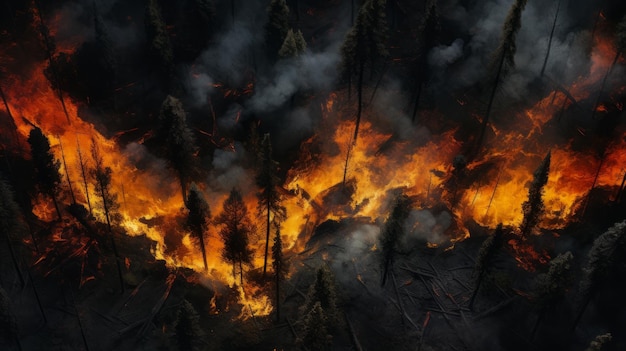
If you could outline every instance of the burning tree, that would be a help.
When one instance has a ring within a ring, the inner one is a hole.
[[[624,252],[626,241],[626,221],[621,221],[610,228],[603,234],[596,238],[588,255],[588,261],[586,266],[583,270],[584,275],[580,283],[579,291],[579,295],[581,302],[580,308],[573,324],[574,329],[582,317],[589,303],[602,284],[604,283],[611,274],[611,269],[620,259]]]
[[[354,26],[348,33],[341,48],[341,54],[342,58],[341,69],[343,78],[348,80],[350,90],[351,81],[355,76],[357,79],[357,108],[355,130],[352,142],[355,144],[357,140],[362,111],[362,96],[365,70],[369,67],[371,72],[375,71],[379,62],[385,59],[388,55],[386,44],[388,33],[388,29],[386,21],[386,0],[367,0],[361,7]]]
[[[234,188],[230,192],[229,197],[224,201],[222,213],[215,219],[216,223],[222,226],[219,233],[224,243],[224,247],[222,256],[225,260],[233,265],[233,278],[235,278],[236,264],[239,268],[240,282],[243,286],[243,265],[251,265],[252,261],[252,250],[248,247],[249,235],[255,232],[256,228],[248,216],[247,209],[244,203],[240,192]]]
[[[284,42],[288,34],[289,28],[289,9],[285,0],[272,0],[267,8],[268,20],[267,24],[265,26],[265,40],[270,57],[275,58]]]
[[[390,269],[392,269],[394,256],[395,255],[397,243],[404,231],[404,223],[410,214],[411,208],[411,200],[404,194],[400,194],[395,200],[393,208],[385,223],[380,239],[381,245],[382,273],[381,282],[381,286],[384,286]]]
[[[539,311],[539,315],[533,328],[532,335],[534,335],[537,328],[545,316],[547,312],[563,299],[568,288],[573,280],[572,264],[573,258],[572,252],[567,252],[559,255],[550,261],[549,265],[548,272],[538,276],[536,280],[536,289],[534,294]]]
[[[260,165],[256,179],[256,183],[260,190],[257,194],[258,202],[258,213],[265,216],[266,234],[266,240],[264,261],[263,274],[266,275],[269,243],[270,238],[271,224],[272,219],[279,225],[286,217],[286,208],[281,205],[282,196],[278,191],[279,179],[277,175],[278,169],[278,163],[272,159],[272,148],[269,134],[265,134],[261,145],[260,158]]]
[[[112,247],[115,258],[122,294],[124,291],[124,283],[121,266],[120,262],[121,258],[117,249],[116,241],[112,229],[112,225],[113,221],[118,219],[119,216],[116,212],[119,207],[116,194],[112,192],[112,170],[109,166],[104,166],[104,161],[98,145],[94,139],[92,139],[91,152],[93,163],[93,167],[90,172],[96,192],[100,198],[102,208],[111,240]]]
[[[433,1],[428,7],[428,8],[423,21],[419,29],[419,33],[417,45],[417,56],[414,69],[415,81],[414,105],[412,115],[412,121],[415,121],[421,94],[424,83],[428,81],[430,72],[428,61],[428,55],[431,49],[437,45],[438,41],[439,33],[441,29],[436,1]]]
[[[515,0],[509,11],[503,27],[500,44],[493,56],[492,68],[491,70],[495,76],[492,90],[489,99],[486,113],[483,119],[479,136],[476,145],[476,152],[479,149],[484,139],[492,108],[496,93],[500,83],[511,71],[515,67],[516,37],[521,27],[521,19],[522,13],[528,0]]]
[[[205,272],[208,272],[207,259],[205,245],[205,233],[208,227],[208,222],[211,215],[209,206],[202,194],[195,184],[192,184],[187,198],[186,205],[189,212],[188,213],[186,225],[191,231],[193,237],[198,240],[203,259]]]
[[[276,231],[272,248],[272,257],[273,261],[272,264],[274,272],[275,283],[276,297],[275,305],[276,315],[276,322],[280,322],[280,283],[284,278],[287,273],[287,267],[284,261],[282,250],[282,242],[279,225],[276,225]]]
[[[168,95],[162,104],[159,117],[160,128],[158,133],[160,137],[165,139],[167,159],[170,167],[177,173],[181,187],[183,202],[187,197],[187,186],[195,165],[194,156],[195,148],[195,141],[192,133],[188,127],[186,121],[186,114],[180,101],[175,97]]]
[[[528,200],[522,204],[522,208],[524,216],[520,228],[520,232],[523,238],[532,233],[532,232],[539,223],[544,211],[544,204],[542,199],[544,186],[547,184],[550,168],[551,152],[548,152],[539,167],[535,170],[532,183],[529,189]]]
[[[39,190],[44,194],[51,198],[55,207],[59,219],[60,221],[62,217],[57,198],[60,188],[61,180],[61,176],[59,172],[60,166],[60,162],[56,160],[50,148],[50,144],[48,139],[42,132],[40,128],[36,127],[30,131],[28,139],[31,149],[31,154],[34,166],[36,180]]]
[[[494,258],[503,245],[504,240],[504,231],[501,222],[497,227],[493,235],[488,237],[481,246],[477,257],[474,269],[474,274],[476,278],[473,292],[469,302],[469,306],[470,310],[473,310],[474,303],[481,286],[493,263]]]

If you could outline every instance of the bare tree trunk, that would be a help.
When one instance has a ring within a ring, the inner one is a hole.
[[[56,199],[56,194],[52,194],[51,198],[52,198],[54,206],[58,216],[59,221],[63,220],[62,219],[62,217],[59,205],[58,204],[57,197]]]
[[[359,73],[357,91],[357,100],[358,100],[355,129],[353,140],[353,142],[356,146],[357,141],[360,124],[362,111],[362,106],[363,84],[363,80],[365,65],[365,61],[361,60],[359,69]]]
[[[242,260],[239,260],[239,266],[240,272],[239,270],[240,276],[240,283],[243,289],[243,269]]]
[[[421,96],[422,87],[422,83],[421,80],[418,84],[416,91],[416,96],[414,102],[411,121],[414,122],[416,118],[419,105],[419,101]]]
[[[80,145],[77,137],[77,151],[81,173],[83,180],[85,193],[89,211],[90,215],[92,215],[92,208],[90,200],[89,190],[88,185],[84,160],[83,162],[82,154],[80,149]]]
[[[504,50],[502,50],[497,72],[489,99],[486,113],[482,123],[480,132],[479,137],[477,140],[474,152],[476,154],[478,153],[483,143],[487,127],[491,113],[495,97],[500,81],[502,70],[504,64],[505,58]]]
[[[61,139],[60,138],[58,134],[57,136],[58,141],[59,139],[59,145],[61,150],[61,154],[64,167],[67,180],[69,189],[73,204],[76,204],[76,200],[75,198],[71,181],[69,174],[69,170],[67,166],[66,159],[65,157]]]
[[[548,44],[547,50],[542,67],[540,75],[543,77],[550,53],[554,34],[556,26],[560,8],[561,0],[559,0],[557,4],[557,7],[552,26]]]
[[[16,143],[16,146],[20,149],[21,149],[19,141],[19,139],[17,131],[17,127],[13,118],[13,116],[5,96],[2,88],[0,85],[0,96],[4,104],[6,112],[9,117],[9,121],[11,125],[12,129],[12,133]]]
[[[271,199],[270,198],[267,199],[266,218],[266,233],[265,254],[264,258],[263,277],[267,276],[266,275],[267,267],[267,262],[269,246],[270,234],[270,228],[271,212],[270,207],[271,203]],[[268,195],[268,197],[272,196]],[[269,191],[268,194],[270,193]]]
[[[208,268],[206,252],[204,240],[204,233],[201,231],[198,236],[199,240],[200,247],[203,259],[204,266],[205,272],[209,273],[208,272]]]

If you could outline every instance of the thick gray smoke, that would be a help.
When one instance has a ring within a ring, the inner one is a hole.
[[[459,38],[434,49],[430,55],[430,62],[433,67],[440,69],[440,79],[436,84],[437,89],[454,90],[471,86],[484,80],[487,76],[487,68],[493,58],[492,55],[499,43],[503,23],[512,3],[508,0],[492,0],[481,2],[472,8],[466,8],[457,1],[449,1],[441,6],[443,17],[459,28],[470,31],[459,35],[469,35],[469,39],[464,42]],[[530,82],[539,77],[547,49],[552,23],[556,9],[556,2],[529,2],[522,15],[522,26],[517,37],[517,52],[515,56],[516,68],[506,80],[503,89],[507,96],[519,99],[527,94]],[[563,2],[561,7],[546,71],[546,75],[563,84],[568,84],[587,72],[590,64],[589,49],[589,33],[587,29],[583,29]],[[464,56],[461,60],[456,55],[462,50]],[[451,64],[455,66],[444,72]]]

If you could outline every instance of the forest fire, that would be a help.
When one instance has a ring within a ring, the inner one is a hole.
[[[512,4],[448,4],[457,15],[439,13],[437,2],[423,2],[423,8],[403,0],[293,5],[277,0],[262,5],[200,0],[172,4],[156,0],[141,5],[113,2],[100,4],[23,2],[12,24],[0,24],[2,112],[0,199],[0,223],[7,234],[7,256],[16,273],[0,272],[0,303],[17,294],[4,282],[12,280],[33,288],[36,304],[24,297],[20,304],[37,306],[47,324],[46,313],[60,313],[50,300],[66,301],[82,335],[69,343],[89,349],[89,330],[100,317],[116,336],[98,335],[111,347],[147,339],[173,349],[197,350],[209,334],[219,340],[208,349],[329,349],[333,342],[361,350],[359,338],[369,341],[374,350],[403,331],[407,346],[416,340],[432,349],[485,347],[485,340],[471,341],[463,330],[476,333],[488,325],[519,318],[514,335],[519,344],[548,346],[565,331],[546,324],[576,314],[576,325],[612,331],[615,323],[600,320],[601,294],[608,300],[624,291],[613,279],[624,267],[597,261],[624,253],[621,225],[626,179],[626,139],[622,134],[626,85],[623,79],[626,23],[608,12],[610,0],[588,7],[598,12],[594,22],[558,2],[551,36],[519,25],[553,10],[548,5],[512,0]],[[491,24],[457,21],[463,12],[488,16],[488,22],[503,23],[498,44]],[[7,342],[35,350],[41,338],[23,332]],[[531,42],[549,45],[545,57],[529,47]],[[554,32],[558,21],[566,21],[573,34]],[[89,305],[104,297],[106,312]],[[37,285],[47,286],[51,296],[40,296]],[[49,145],[51,160],[36,154]],[[580,288],[566,275],[580,274]],[[495,64],[483,69],[490,54]]]

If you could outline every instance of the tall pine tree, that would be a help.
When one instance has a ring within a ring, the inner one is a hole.
[[[270,135],[265,133],[261,146],[260,156],[260,166],[256,178],[256,183],[260,190],[257,194],[258,202],[258,212],[265,218],[266,234],[266,240],[264,261],[263,274],[265,276],[267,269],[268,250],[270,238],[271,224],[272,220],[279,225],[286,217],[286,208],[281,205],[282,195],[278,192],[279,180],[277,175],[278,169],[278,163],[272,158],[272,151]]]
[[[539,223],[544,212],[544,204],[542,199],[544,186],[547,184],[550,167],[551,152],[548,152],[539,167],[535,170],[532,182],[529,189],[528,198],[522,205],[522,209],[524,215],[522,223],[520,226],[520,232],[523,237],[529,236]]]
[[[190,188],[186,203],[187,208],[189,212],[188,213],[186,225],[191,231],[192,235],[198,242],[202,254],[205,272],[208,272],[207,258],[205,244],[205,234],[207,230],[210,217],[210,210],[209,206],[201,192],[194,183]]]
[[[61,178],[59,171],[60,165],[60,161],[56,160],[50,148],[50,144],[48,139],[43,133],[40,128],[36,127],[30,131],[28,139],[31,149],[31,155],[35,170],[35,175],[38,189],[52,199],[59,219],[60,221],[62,217],[58,201],[58,194],[60,190]]]
[[[235,275],[237,265],[239,269],[240,282],[243,286],[243,265],[252,265],[252,251],[249,247],[249,236],[257,230],[248,215],[247,209],[243,201],[241,194],[237,189],[233,188],[230,193],[229,197],[224,201],[222,213],[215,220],[216,224],[221,226],[219,234],[224,242],[224,247],[222,256],[225,260],[233,265],[233,275]]]

